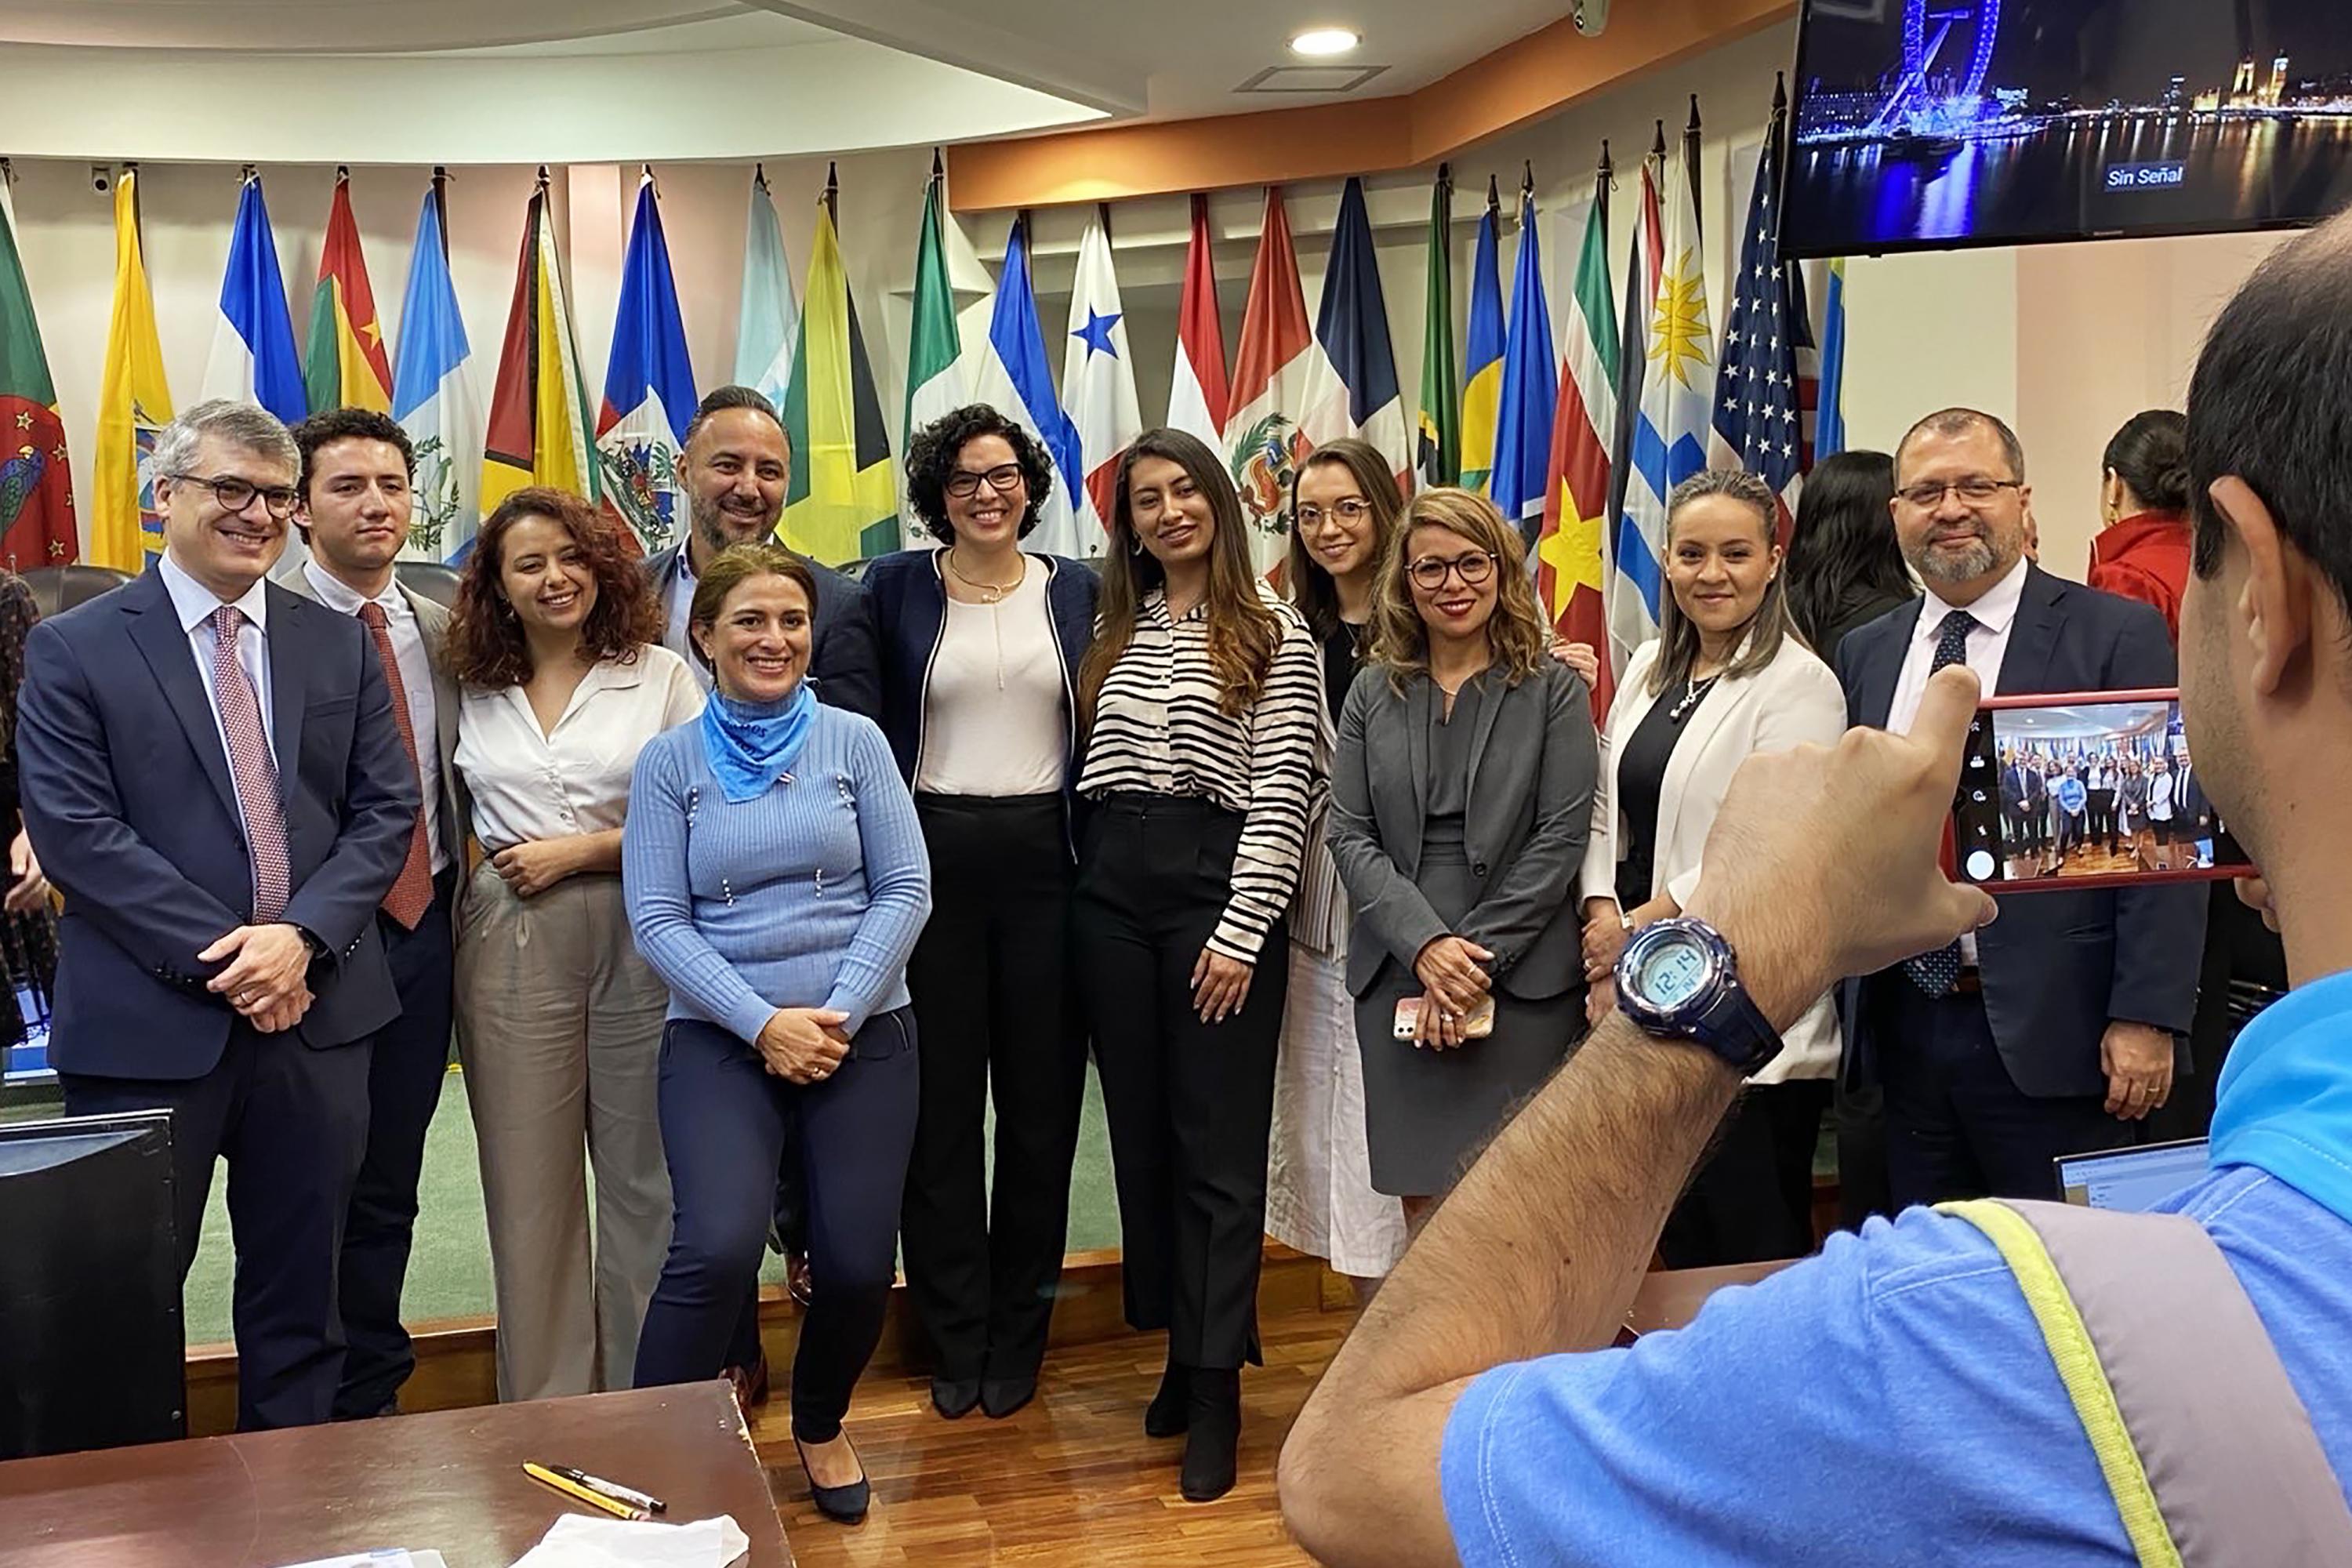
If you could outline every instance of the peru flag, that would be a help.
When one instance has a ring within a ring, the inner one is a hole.
[[[1280,186],[1268,186],[1258,252],[1255,260],[1232,391],[1232,405],[1225,425],[1228,462],[1249,528],[1253,565],[1261,575],[1274,576],[1286,552],[1286,518],[1292,479],[1308,441],[1297,426],[1322,353],[1309,326]]]
[[[1107,228],[1107,209],[1099,204],[1082,237],[1072,295],[1062,380],[1062,401],[1077,437],[1083,477],[1076,507],[1081,555],[1100,555],[1106,545],[1119,460],[1141,430],[1131,355]]]
[[[1167,426],[1196,436],[1214,451],[1223,452],[1229,389],[1205,195],[1196,193],[1191,198],[1192,224],[1182,289],[1177,353],[1170,391]]]

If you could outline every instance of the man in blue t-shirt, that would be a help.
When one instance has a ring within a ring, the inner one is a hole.
[[[1740,1072],[1701,1043],[1653,1036],[1613,1016],[1504,1131],[1439,1209],[1364,1314],[1285,1444],[1278,1482],[1287,1520],[1308,1549],[1331,1564],[1472,1563],[2115,1565],[2137,1562],[2092,1447],[2011,1271],[1974,1226],[1923,1208],[1832,1239],[1819,1257],[1711,1300],[1688,1327],[1609,1350],[1668,1208],[1740,1085]],[[2219,316],[2188,398],[2195,563],[2180,615],[2183,703],[2204,790],[2268,878],[2241,889],[2283,931],[2294,991],[2240,1036],[2220,1085],[2209,1174],[2166,1205],[2203,1223],[2253,1302],[2338,1479],[2352,1477],[2352,818],[2334,798],[2352,763],[2352,217],[2284,246]],[[1909,736],[1855,731],[1835,747],[1752,758],[1724,801],[1690,908],[1730,941],[1741,980],[1772,1027],[1783,1027],[1838,978],[1937,950],[1996,912],[1987,895],[1948,883],[1935,858],[1978,689],[1958,667],[1937,674]]]

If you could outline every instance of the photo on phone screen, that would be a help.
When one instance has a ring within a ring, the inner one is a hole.
[[[2250,868],[2204,791],[2201,770],[2189,749],[2174,690],[1992,699],[1976,715],[1954,814],[1956,872],[1961,879],[2000,891],[2249,875]]]

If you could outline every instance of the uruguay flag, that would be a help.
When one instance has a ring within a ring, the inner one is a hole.
[[[623,269],[620,298],[595,443],[605,481],[604,499],[635,532],[647,555],[679,542],[688,521],[682,472],[684,433],[698,402],[653,178],[649,168],[643,173]]]
[[[437,172],[422,203],[405,288],[394,376],[392,414],[410,437],[415,452],[415,506],[406,554],[427,561],[456,561],[468,549],[479,524],[478,488],[483,464],[483,421],[467,367],[470,350],[448,268],[443,204],[445,177]]]
[[[982,360],[975,396],[1026,427],[1040,439],[1052,458],[1055,480],[1052,496],[1040,498],[1039,522],[1030,548],[1059,555],[1080,558],[1101,552],[1085,548],[1076,526],[1074,500],[1085,479],[1077,432],[1057,402],[1031,282],[1025,222],[1014,218],[998,284],[986,357]]]
[[[310,413],[302,364],[296,345],[283,278],[257,174],[247,173],[241,190],[219,302],[220,316],[201,387],[201,397],[256,403],[291,426]]]
[[[1411,492],[1413,450],[1402,402],[1376,256],[1360,180],[1350,176],[1344,188],[1318,307],[1316,337],[1324,353],[1309,358],[1307,392],[1299,425],[1309,442],[1316,445],[1348,437],[1360,437],[1381,451],[1403,491]]]
[[[1517,525],[1525,541],[1531,546],[1542,522],[1558,386],[1558,367],[1542,274],[1531,173],[1519,198],[1518,243],[1500,391],[1500,405],[1488,494],[1505,518]]]

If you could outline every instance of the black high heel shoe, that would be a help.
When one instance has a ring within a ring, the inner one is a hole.
[[[1156,1438],[1178,1436],[1187,1431],[1190,1416],[1188,1405],[1191,1369],[1171,1358],[1165,1368],[1160,1386],[1146,1408],[1143,1424],[1146,1436]]]
[[[862,1474],[856,1482],[840,1486],[827,1487],[817,1484],[809,1471],[805,1447],[795,1435],[795,1448],[809,1481],[813,1501],[820,1512],[829,1519],[844,1524],[856,1524],[863,1521],[870,1508],[871,1491],[869,1479]]]
[[[1192,1369],[1187,1407],[1190,1426],[1181,1475],[1181,1493],[1188,1501],[1205,1502],[1222,1497],[1235,1485],[1240,1417],[1238,1370]]]

